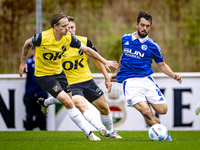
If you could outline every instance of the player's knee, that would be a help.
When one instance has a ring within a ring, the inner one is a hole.
[[[163,115],[167,113],[168,109],[167,107],[162,107],[164,108],[160,109],[158,113]]]
[[[110,113],[108,112],[111,112],[107,109],[101,109],[100,112],[102,115],[109,115]]]
[[[103,106],[99,108],[100,113],[103,115],[109,115],[110,114],[110,110],[108,105],[103,105]]]
[[[92,102],[92,104],[100,111],[101,115],[109,115],[110,114],[110,110],[108,105],[106,101],[106,100],[99,99]]]
[[[166,103],[165,104],[153,105],[152,106],[154,110],[158,113],[163,115],[167,113],[168,109],[168,107]]]
[[[88,108],[86,103],[84,102],[74,102],[76,107],[81,111],[81,113],[85,112]]]
[[[65,101],[62,102],[64,106],[68,109],[70,109],[74,107],[74,104],[72,100],[68,101],[67,102]]]

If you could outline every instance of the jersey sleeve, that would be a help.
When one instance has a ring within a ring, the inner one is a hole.
[[[160,47],[159,47],[157,44],[153,54],[153,59],[154,59],[156,63],[163,62],[164,61],[161,51]]]
[[[40,46],[41,45],[42,37],[41,33],[35,33],[32,38],[33,47],[34,46]]]
[[[87,47],[89,47],[93,49],[93,50],[97,52],[97,50],[89,39],[87,39]]]
[[[70,47],[76,48],[80,48],[81,44],[81,43],[78,39],[73,36],[71,36],[71,40]]]

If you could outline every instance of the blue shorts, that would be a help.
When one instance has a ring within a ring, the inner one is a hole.
[[[37,81],[40,86],[54,97],[56,98],[59,93],[64,90],[67,93],[71,92],[71,89],[69,85],[65,75],[64,72],[61,72],[60,74],[48,76],[36,77]]]
[[[90,80],[83,82],[78,83],[70,85],[72,92],[72,96],[76,95],[80,95],[84,97],[91,103],[100,97],[104,94],[103,92],[97,85],[92,78],[91,80]]]

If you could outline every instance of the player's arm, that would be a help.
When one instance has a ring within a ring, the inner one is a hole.
[[[119,60],[119,64],[115,71],[111,76],[110,81],[113,82],[117,82],[116,78],[118,71],[119,73],[121,63],[121,59],[122,55]]]
[[[103,64],[97,60],[95,59],[93,59],[94,62],[98,68],[102,73],[104,75],[105,81],[105,85],[108,90],[108,94],[109,93],[111,92],[112,84],[110,81],[110,78]],[[91,48],[95,51],[97,52],[96,48],[95,48],[92,43],[88,38],[87,41],[87,46]]]
[[[179,74],[175,74],[168,65],[164,62],[161,62],[157,63],[158,68],[164,73],[174,79],[178,81],[180,85],[182,82],[181,75]]]
[[[32,38],[27,39],[25,42],[22,50],[21,61],[19,69],[19,74],[21,78],[25,69],[26,73],[28,71],[26,62],[26,58],[29,51],[32,47],[33,46],[40,46],[42,39],[42,34],[40,33],[35,33]]]
[[[105,85],[108,90],[108,94],[109,93],[111,92],[112,84],[110,81],[110,78],[103,64],[97,60],[95,59],[93,59],[94,62],[98,68],[102,73],[104,75],[105,81]]]
[[[19,74],[21,78],[25,69],[26,72],[28,72],[26,61],[26,58],[29,51],[33,45],[32,43],[32,39],[30,38],[31,39],[27,39],[24,44],[22,51],[21,57],[21,61],[19,69]]]
[[[83,51],[84,52],[86,52],[84,53],[91,57],[98,60],[104,65],[107,70],[112,71],[108,68],[111,67],[116,68],[118,65],[117,61],[108,61],[105,59],[100,55],[96,52],[90,48],[86,46],[82,43],[81,44],[81,45],[79,49]]]

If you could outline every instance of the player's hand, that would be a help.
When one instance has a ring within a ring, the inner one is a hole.
[[[105,79],[105,85],[108,90],[108,93],[110,93],[112,88],[112,82],[111,84],[110,79]]]
[[[113,82],[117,82],[116,76],[118,75],[115,73],[111,75],[110,81]]]
[[[174,74],[174,79],[178,81],[180,85],[182,83],[182,79],[180,74]]]
[[[21,61],[19,69],[19,74],[21,78],[23,75],[24,70],[25,71],[28,72],[28,70],[27,66],[26,61]]]
[[[106,61],[106,64],[104,65],[107,70],[110,71],[112,71],[108,68],[110,67],[117,68],[119,64],[118,65],[117,61]]]

